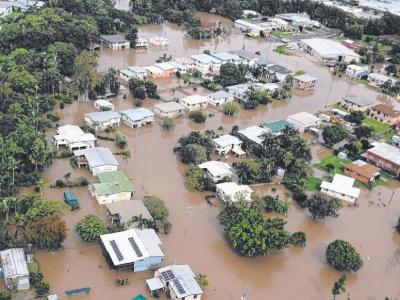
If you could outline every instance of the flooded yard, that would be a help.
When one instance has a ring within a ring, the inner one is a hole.
[[[359,207],[343,207],[338,219],[329,219],[322,223],[315,222],[294,203],[289,207],[287,231],[304,231],[307,236],[307,245],[303,248],[290,248],[268,257],[252,258],[240,257],[231,249],[217,220],[218,204],[211,206],[204,200],[204,193],[190,192],[185,188],[183,176],[186,166],[179,162],[172,150],[181,136],[193,130],[217,129],[221,125],[227,133],[234,124],[241,128],[286,117],[300,111],[316,112],[347,94],[352,93],[379,102],[379,94],[359,83],[351,83],[346,79],[333,77],[327,68],[310,58],[303,56],[282,56],[272,51],[273,47],[261,40],[251,40],[236,32],[222,40],[195,41],[183,35],[183,28],[170,24],[151,25],[140,28],[140,33],[145,36],[162,35],[170,39],[170,46],[164,49],[151,47],[147,50],[135,50],[115,51],[106,49],[99,53],[99,71],[103,71],[110,67],[123,68],[136,64],[141,65],[151,64],[165,52],[174,56],[186,56],[208,50],[212,51],[246,49],[250,51],[258,51],[277,63],[294,70],[303,69],[309,74],[318,78],[318,87],[312,94],[295,94],[288,102],[259,107],[254,110],[242,110],[236,117],[228,117],[212,108],[206,110],[215,116],[207,119],[205,124],[196,124],[185,118],[177,119],[175,131],[164,131],[157,122],[153,125],[135,129],[122,125],[117,131],[128,139],[128,147],[132,155],[127,164],[119,157],[120,167],[133,181],[136,191],[134,198],[140,199],[146,195],[155,195],[163,199],[170,211],[170,220],[174,226],[170,235],[160,235],[166,257],[164,264],[189,264],[196,273],[207,274],[210,284],[203,299],[239,299],[244,289],[248,287],[250,291],[248,299],[260,300],[267,299],[331,299],[330,289],[340,274],[325,264],[325,248],[333,239],[343,239],[352,243],[360,252],[364,261],[364,267],[356,274],[350,274],[347,291],[353,299],[383,300],[385,296],[400,297],[400,269],[399,260],[400,236],[395,234],[393,228],[395,221],[400,214],[400,201],[398,191],[389,205],[390,200],[400,185],[394,184],[376,188],[371,192],[363,191],[359,201]],[[132,273],[109,270],[99,245],[82,242],[74,228],[75,224],[87,214],[94,213],[105,220],[105,210],[89,194],[86,187],[74,189],[82,206],[80,210],[67,213],[65,217],[69,231],[62,250],[51,252],[40,252],[36,256],[52,293],[56,293],[64,300],[64,290],[86,287],[92,287],[90,295],[79,298],[100,300],[117,299],[130,300],[135,295],[141,293],[148,295],[144,280],[154,275],[150,272]],[[49,185],[69,171],[73,177],[86,176],[91,182],[95,181],[86,169],[72,169],[68,159],[53,160],[53,164],[44,174],[45,186],[44,197],[61,202],[63,190],[51,189]],[[84,124],[83,113],[95,111],[92,103],[75,102],[60,112],[60,124]],[[178,84],[175,78],[158,82],[160,90],[166,92],[165,98],[171,96],[174,92],[167,92]],[[113,101],[117,110],[134,107],[131,99],[119,97]],[[115,278],[129,278],[130,284],[124,287],[113,286]],[[318,149],[312,153],[320,159],[327,155],[324,149]],[[99,140],[99,146],[114,147],[111,142]],[[158,101],[146,100],[143,106],[150,106]],[[222,19],[224,26],[233,26],[226,20]],[[49,142],[55,131],[48,131]],[[284,189],[279,187],[277,193],[285,193]],[[196,92],[185,87],[184,91]]]

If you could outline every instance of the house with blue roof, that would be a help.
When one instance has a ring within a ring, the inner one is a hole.
[[[121,117],[119,113],[115,111],[101,111],[99,112],[94,112],[85,114],[84,119],[85,119],[85,123],[97,131],[102,131],[109,127],[115,128],[120,126]]]
[[[124,110],[120,112],[121,114],[123,123],[127,125],[132,128],[139,127],[144,126],[142,125],[152,124],[154,121],[154,113],[150,110],[146,108],[139,108],[135,109],[130,109]]]

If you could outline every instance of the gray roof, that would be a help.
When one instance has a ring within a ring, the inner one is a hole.
[[[371,144],[375,147],[367,150],[367,152],[374,154],[387,160],[398,165],[400,165],[400,149],[394,146],[384,143],[375,142]]]
[[[161,274],[162,272],[171,271],[173,274],[173,276],[169,277],[167,281],[162,275],[161,279],[165,285],[168,281],[176,296],[177,295],[179,299],[192,295],[203,294],[203,291],[195,279],[195,275],[191,269],[189,265],[172,265],[165,267],[161,268],[157,271]],[[183,288],[181,289],[178,288],[179,284]]]
[[[364,98],[360,98],[354,95],[348,95],[343,98],[344,101],[352,103],[362,107],[372,105],[373,103],[373,101]]]
[[[99,112],[94,112],[85,114],[85,116],[90,118],[93,122],[97,122],[100,123],[108,121],[112,119],[119,118],[120,118],[120,114],[118,112],[114,111],[101,111]]]
[[[153,106],[163,112],[167,113],[172,112],[183,110],[185,109],[185,106],[182,105],[173,101],[169,102],[167,102],[156,104]]]
[[[91,148],[79,150],[74,151],[74,156],[76,157],[81,156],[85,156],[86,159],[90,168],[93,168],[107,165],[118,166],[119,164],[115,157],[109,148],[93,147],[95,148]]]
[[[148,109],[144,108],[138,108],[136,109],[129,109],[121,111],[120,113],[127,116],[130,120],[135,121],[139,121],[149,117],[154,116],[154,113]]]
[[[285,74],[289,74],[293,73],[293,71],[282,66],[277,64],[274,64],[270,66],[269,65],[267,69],[270,71],[271,71],[275,73]]]
[[[126,39],[119,35],[102,35],[99,37],[104,40],[111,43],[124,43],[129,42]]]
[[[236,61],[240,61],[241,59],[239,55],[227,52],[215,52],[217,53],[212,53],[211,56],[215,57],[220,60],[223,61],[229,61],[231,60]]]
[[[126,200],[124,201],[120,201],[108,204],[106,204],[106,208],[111,215],[119,215],[120,221],[124,223],[130,221],[133,217],[141,215],[144,219],[153,220],[151,215],[146,207],[141,200]]]
[[[301,74],[303,75],[294,76],[293,78],[304,82],[308,82],[313,81],[318,79],[314,77],[307,74]]]
[[[221,63],[221,61],[213,56],[202,53],[203,54],[191,55],[191,58],[204,64],[219,63]]]
[[[254,59],[258,59],[260,56],[250,52],[246,50],[238,50],[236,51],[231,51],[231,53],[233,53],[237,55],[243,59],[247,60],[249,61]]]
[[[260,55],[256,62],[257,65],[262,66],[272,65],[276,64],[274,62],[267,59],[261,56]]]
[[[213,99],[218,99],[230,97],[234,96],[232,94],[225,91],[219,91],[212,93],[207,96]]]
[[[3,269],[5,279],[16,276],[28,276],[29,274],[28,267],[26,262],[25,255],[23,248],[13,248],[5,250],[0,252],[0,258]]]

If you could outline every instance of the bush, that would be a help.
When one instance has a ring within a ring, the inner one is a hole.
[[[117,134],[115,137],[115,145],[121,149],[124,149],[126,146],[127,142],[125,138],[124,137]]]
[[[191,190],[194,190],[202,192],[211,190],[211,191],[215,189],[215,186],[211,179],[210,179],[204,175],[204,171],[197,166],[190,166],[186,172],[185,175],[185,183],[187,187]]]
[[[347,131],[346,130],[343,126],[339,125],[330,125],[332,126],[328,126],[324,127],[322,134],[325,143],[329,146],[331,146],[345,139],[348,135]]]
[[[232,116],[235,114],[239,113],[239,105],[235,103],[231,102],[232,103],[225,103],[222,110],[225,115]]]
[[[172,225],[168,220],[169,212],[168,208],[165,205],[163,200],[157,197],[153,196],[145,196],[143,200],[144,205],[145,205],[152,217],[154,222],[153,227],[154,230],[158,232],[162,230],[165,234],[171,233]]]
[[[173,119],[172,119],[168,117],[162,117],[160,121],[161,125],[163,128],[163,129],[168,130],[172,130],[176,127],[175,126]]]
[[[88,181],[85,177],[81,176],[77,178],[74,183],[75,185],[80,187],[85,186],[86,186],[88,185]]]
[[[42,296],[48,293],[49,291],[49,284],[44,282],[43,282],[39,283],[39,284],[35,286],[36,293],[38,296]]]
[[[269,212],[287,213],[287,212],[289,208],[289,204],[287,201],[283,200],[282,200],[277,196],[278,197],[266,196],[262,198],[263,204],[264,209]]]
[[[326,254],[326,259],[328,264],[337,270],[343,272],[358,271],[362,267],[363,263],[359,253],[357,252],[351,244],[346,241],[340,240],[335,240],[334,242],[330,243],[326,249],[325,256]]]
[[[39,272],[40,273],[30,272],[29,275],[29,281],[32,286],[36,286],[38,283],[42,282],[43,278],[43,274]]]
[[[62,180],[61,179],[57,179],[55,183],[55,187],[58,188],[62,188],[66,187],[66,183]]]
[[[306,236],[304,232],[300,231],[292,234],[290,238],[290,243],[295,246],[304,247],[306,244]]]
[[[90,242],[95,241],[99,239],[100,235],[105,234],[108,232],[107,227],[96,215],[91,214],[86,216],[82,219],[82,220],[78,222],[76,226],[76,230],[83,240],[86,241]]]
[[[341,203],[340,200],[336,199],[320,193],[316,193],[306,200],[305,205],[308,209],[314,219],[318,220],[322,220],[328,217],[338,217],[339,215],[338,211],[341,207]]]
[[[400,233],[400,218],[399,216],[397,223],[397,226],[396,224],[395,228],[398,233]]]
[[[12,293],[9,291],[1,291],[0,294],[0,300],[11,300],[12,298]]]
[[[200,111],[191,111],[189,115],[189,119],[190,119],[197,123],[204,123],[207,117],[205,114]]]
[[[133,101],[135,106],[139,107],[143,105],[143,100],[138,98],[134,98]]]

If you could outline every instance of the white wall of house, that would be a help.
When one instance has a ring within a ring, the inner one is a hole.
[[[90,117],[86,116],[85,117],[85,121],[88,125],[92,127],[96,130],[100,131],[104,130],[108,127],[119,127],[121,119],[120,118],[116,118],[110,119],[106,121],[99,123],[94,122]]]
[[[101,196],[96,193],[96,191],[95,190],[92,194],[93,197],[94,195],[99,204],[108,204],[121,201],[130,200],[132,196],[132,193],[128,192],[116,193],[118,194],[105,195]]]
[[[140,120],[132,120],[125,115],[123,113],[122,116],[123,123],[127,125],[132,128],[140,127],[145,125],[150,124],[154,122],[154,120],[153,116],[150,116],[146,118],[144,118]]]
[[[112,165],[102,165],[104,166],[100,166],[92,168],[89,170],[91,171],[93,176],[95,176],[97,175],[105,172],[116,171],[118,170],[118,166]]]
[[[341,193],[324,188],[321,188],[321,193],[325,194],[332,197],[336,198],[353,203],[357,200],[357,198]]]
[[[213,97],[208,97],[209,103],[214,106],[221,106],[225,104],[225,103],[229,103],[233,102],[234,98],[233,94],[232,96],[226,97],[215,99],[211,98]]]

